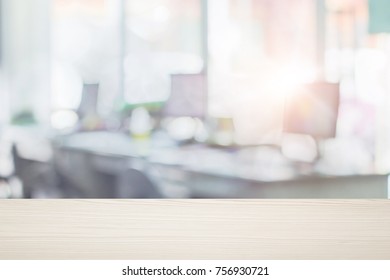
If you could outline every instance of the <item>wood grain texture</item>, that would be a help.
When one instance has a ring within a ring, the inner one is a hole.
[[[215,200],[36,200],[0,200],[0,259],[390,259],[390,201],[381,200]]]

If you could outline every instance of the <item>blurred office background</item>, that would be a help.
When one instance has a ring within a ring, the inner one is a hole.
[[[386,0],[95,0],[0,0],[0,198],[60,198],[64,197],[97,198],[224,198],[387,198],[390,164],[390,7]]]

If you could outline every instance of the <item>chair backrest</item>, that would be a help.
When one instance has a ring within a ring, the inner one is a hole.
[[[14,172],[16,176],[23,180],[25,176],[24,176],[26,172],[26,160],[23,159],[20,155],[16,146],[16,144],[13,144],[11,150],[12,157],[14,166]]]
[[[54,147],[54,165],[57,172],[72,186],[80,192],[81,198],[113,198],[115,194],[115,189],[112,177],[100,172],[96,171],[91,162],[91,156],[89,152],[63,147]]]
[[[55,178],[50,167],[51,162],[40,162],[33,159],[26,158],[20,153],[18,148],[16,144],[13,144],[11,151],[13,160],[14,168],[14,174],[17,178],[21,180],[23,187],[23,195],[25,198],[29,198],[33,197],[33,194],[39,192],[46,192],[47,194],[52,193],[55,189]]]
[[[133,168],[127,170],[118,176],[117,187],[118,197],[123,198],[163,198],[162,193],[158,189],[156,184],[143,172]]]

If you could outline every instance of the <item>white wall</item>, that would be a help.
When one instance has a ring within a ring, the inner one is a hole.
[[[3,76],[2,89],[0,95],[1,100],[0,115],[3,119],[13,114],[25,109],[31,109],[39,120],[44,121],[48,120],[50,97],[50,65],[49,61],[50,53],[49,29],[50,17],[49,13],[50,7],[50,0],[2,0],[2,7],[3,13],[1,25],[2,26],[3,44],[2,48],[3,54]]]

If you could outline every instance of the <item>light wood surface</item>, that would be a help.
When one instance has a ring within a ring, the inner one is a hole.
[[[0,259],[390,259],[390,201],[382,200],[375,201],[359,200],[218,200],[47,200],[2,200],[0,204]]]

